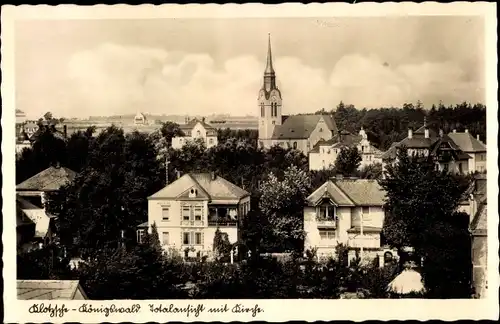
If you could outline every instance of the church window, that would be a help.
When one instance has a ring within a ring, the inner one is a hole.
[[[296,149],[297,149],[297,142],[293,142],[293,148]]]

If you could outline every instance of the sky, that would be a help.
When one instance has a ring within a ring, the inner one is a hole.
[[[307,113],[336,107],[340,101],[360,108],[399,107],[404,103],[421,101],[426,107],[436,103],[485,102],[484,21],[481,17],[451,16],[397,17],[191,19],[26,20],[16,22],[15,47],[16,108],[25,112],[28,117],[38,118],[49,110],[55,117],[76,118],[136,113],[196,115],[227,114],[241,116],[258,114],[257,95],[262,83],[267,51],[267,39],[270,32],[277,83],[283,95],[283,114]]]

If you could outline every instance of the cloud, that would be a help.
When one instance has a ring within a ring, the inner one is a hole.
[[[68,90],[66,96],[83,115],[103,115],[141,111],[158,114],[195,114],[228,113],[240,115],[257,115],[257,94],[262,82],[262,75],[265,67],[263,59],[252,56],[241,56],[232,58],[220,64],[207,54],[188,53],[183,55],[159,49],[107,44],[73,55],[68,63]],[[331,71],[315,68],[294,57],[276,57],[274,62],[278,83],[282,91],[284,111],[288,113],[313,112],[322,108],[333,108],[341,101],[362,107],[400,106],[405,102],[415,102],[420,99],[424,104],[431,104],[438,100],[453,103],[464,101],[480,101],[484,91],[466,78],[466,72],[455,62],[427,62],[420,64],[392,65],[373,55],[352,55],[342,56]]]

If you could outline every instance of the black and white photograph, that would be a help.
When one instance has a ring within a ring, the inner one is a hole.
[[[33,8],[25,19],[9,19],[7,44],[2,41],[2,74],[9,70],[2,84],[2,126],[4,247],[12,250],[11,266],[14,299],[31,303],[114,301],[161,301],[214,302],[196,310],[162,302],[163,312],[247,313],[255,319],[266,314],[265,300],[311,300],[428,300],[497,300],[497,262],[491,263],[492,241],[497,241],[497,84],[488,79],[491,62],[487,60],[488,21],[484,14],[433,14],[319,15],[263,14],[274,6],[259,5],[261,15],[237,16],[245,10],[209,11],[215,14],[147,18],[141,10],[119,17],[119,7],[105,9],[116,14],[106,19],[103,14],[74,6],[65,18],[62,7],[56,16],[38,17]],[[222,307],[216,300],[235,301]],[[141,310],[151,315],[148,303]],[[12,238],[6,246],[6,230]]]

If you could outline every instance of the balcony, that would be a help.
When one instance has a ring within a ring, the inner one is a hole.
[[[216,226],[223,227],[236,227],[237,225],[238,211],[237,206],[219,206],[213,205],[209,207],[208,227]]]

